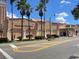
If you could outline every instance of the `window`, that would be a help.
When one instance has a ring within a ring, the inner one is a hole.
[[[66,27],[70,27],[70,25],[66,25]]]

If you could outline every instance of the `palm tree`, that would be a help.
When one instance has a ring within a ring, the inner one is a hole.
[[[44,4],[48,3],[48,0],[40,0],[40,2],[44,3]]]
[[[75,19],[75,20],[79,19],[79,2],[78,4],[71,12]]]
[[[19,10],[22,17],[21,24],[21,37],[20,42],[23,38],[23,21],[26,9],[26,2],[28,1],[24,0],[18,0],[17,5],[17,9]]]
[[[28,24],[29,36],[28,34],[29,38],[30,41],[30,15],[32,11],[31,5],[27,3],[26,6],[27,10],[26,8],[26,15],[28,18]]]
[[[48,2],[48,0],[41,0],[39,1],[43,3],[45,7],[44,8],[44,38],[45,36],[45,15],[46,9],[46,5]]]
[[[41,19],[41,38],[42,36],[42,18],[44,14],[44,9],[45,11],[44,7],[45,8],[44,4],[41,2],[40,1],[39,5],[38,5],[36,10],[39,11],[39,15]]]
[[[12,12],[11,17],[11,21],[12,19],[11,26],[11,41],[13,41],[13,4],[15,0],[10,0],[11,8],[11,14]]]
[[[75,20],[78,20],[79,18],[79,2],[76,6],[71,12],[74,17]],[[76,33],[77,35],[77,30]]]

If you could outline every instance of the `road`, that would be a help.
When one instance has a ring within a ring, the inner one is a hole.
[[[79,56],[79,37],[72,37],[68,38],[61,38],[57,39],[54,41],[55,40],[51,41],[45,41],[47,40],[41,41],[29,42],[28,44],[27,42],[21,43],[16,43],[4,44],[0,45],[0,59],[69,59],[70,56],[74,55]]]

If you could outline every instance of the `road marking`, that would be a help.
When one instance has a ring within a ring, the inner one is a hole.
[[[27,45],[23,46],[25,45],[21,46],[18,46],[18,47],[12,44],[8,45],[11,47],[12,47],[14,52],[34,52],[38,51],[51,47],[51,46],[55,46],[61,44],[71,41],[72,40],[65,40],[63,41],[58,41],[46,43],[34,44]],[[22,50],[19,48],[25,48],[26,46],[27,48],[30,47],[39,47],[31,50]]]
[[[12,57],[0,48],[0,52],[7,58],[5,59],[13,59],[13,57]]]
[[[17,50],[17,46],[16,46],[12,44],[9,45],[9,46],[15,49],[16,48]]]
[[[14,51],[18,50],[18,47],[12,44],[9,45],[13,50]]]
[[[50,43],[51,45],[46,45],[46,46],[43,46],[41,45],[40,48],[32,49],[32,50],[21,50],[21,49],[19,49],[19,48],[22,48],[22,47],[19,47],[18,49],[15,50],[13,49],[15,52],[36,52],[36,51],[39,51],[51,47],[51,46],[56,46],[57,45],[65,43],[71,40],[66,40],[67,41],[55,42],[55,43]],[[38,47],[38,46],[37,46]],[[24,47],[23,48],[24,48]],[[27,48],[28,48],[28,47]]]

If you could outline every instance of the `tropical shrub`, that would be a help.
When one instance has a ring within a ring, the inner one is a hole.
[[[46,37],[42,36],[35,36],[35,39],[44,39]]]
[[[30,38],[28,37],[32,38],[34,36],[32,35],[26,35],[27,38]]]
[[[0,38],[0,43],[8,42],[8,38]]]

